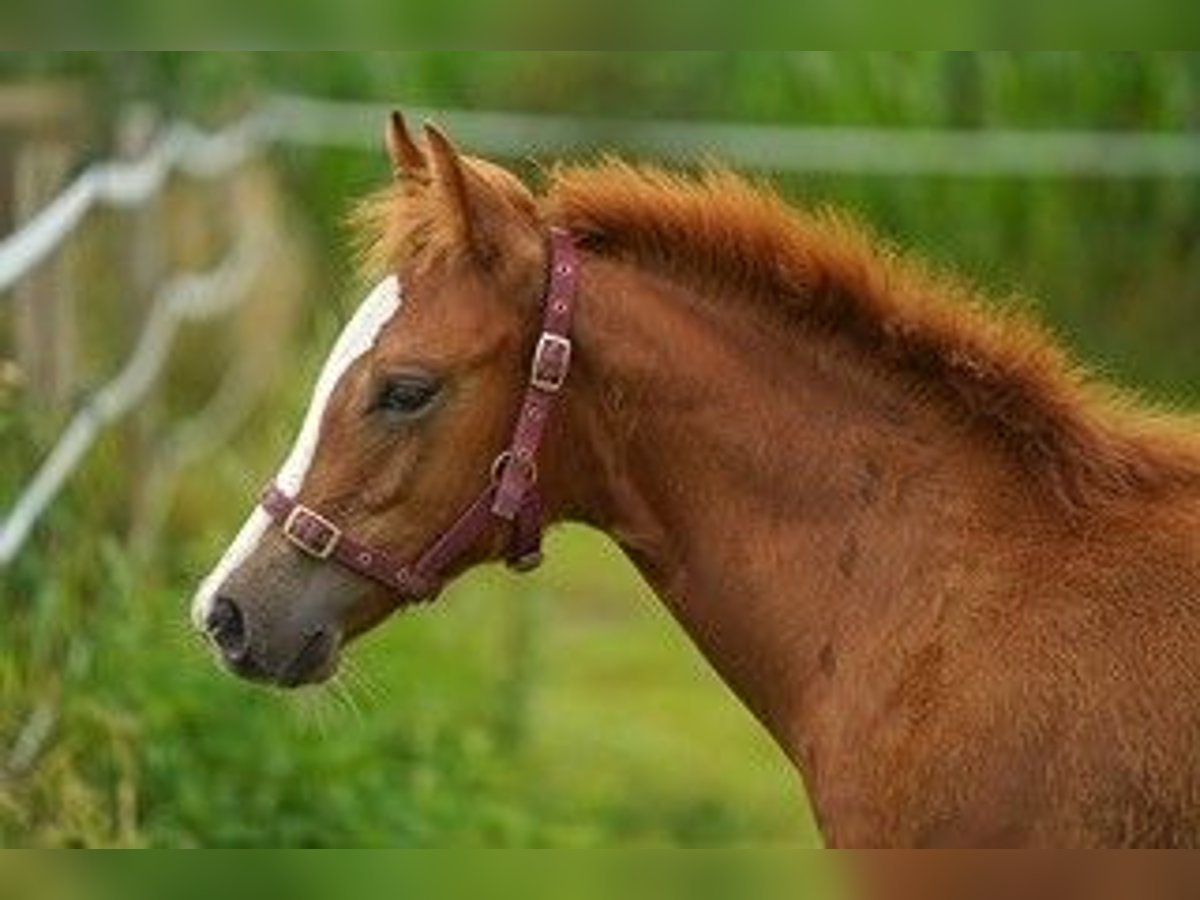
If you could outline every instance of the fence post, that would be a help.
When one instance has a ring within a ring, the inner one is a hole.
[[[80,110],[79,93],[68,85],[19,86],[0,93],[0,119],[14,134],[8,153],[12,170],[9,197],[14,224],[18,225],[34,214],[63,188],[75,162],[73,145],[78,138]],[[14,288],[14,334],[17,364],[32,401],[60,411],[69,404],[75,386],[74,373],[76,330],[70,249],[66,246]]]
[[[125,272],[123,297],[119,302],[130,337],[136,336],[145,322],[157,291],[170,268],[170,241],[167,233],[170,226],[167,213],[173,186],[169,184],[139,207],[123,212],[120,218],[127,228],[122,240]],[[119,437],[128,474],[126,507],[128,511],[127,534],[134,534],[147,505],[145,473],[151,468],[156,433],[161,423],[162,405],[157,391],[152,391],[130,416]],[[162,124],[157,110],[151,104],[135,103],[123,108],[116,123],[115,141],[117,153],[124,160],[135,161],[149,151]]]

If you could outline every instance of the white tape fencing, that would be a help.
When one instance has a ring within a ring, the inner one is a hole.
[[[598,147],[687,162],[719,161],[733,166],[787,172],[885,176],[948,175],[966,177],[1012,176],[1031,177],[1189,177],[1200,175],[1200,134],[1066,130],[968,130],[735,124],[726,122],[585,118],[558,115],[415,108],[402,109],[411,122],[429,119],[444,125],[455,141],[466,149],[508,157],[588,153]],[[264,126],[274,139],[298,144],[373,148],[381,146],[381,130],[389,105],[332,101],[277,94],[263,106]]]
[[[77,228],[91,209],[100,204],[118,207],[131,207],[140,205],[159,192],[173,169],[201,179],[221,177],[236,169],[262,144],[264,120],[262,113],[254,113],[218,133],[208,134],[187,123],[177,124],[168,129],[145,156],[135,162],[108,161],[91,166],[17,231],[0,242],[0,293],[4,292],[45,259]]]
[[[584,118],[541,114],[412,108],[405,110],[414,120],[429,119],[443,123],[463,147],[503,156],[578,153],[609,145],[637,154],[687,161],[719,160],[737,166],[782,171],[898,176],[904,175],[997,176],[1192,177],[1200,174],[1200,135],[1189,133],[1130,133],[1093,131],[943,130],[746,125],[732,123]],[[207,133],[185,122],[171,127],[144,158],[136,162],[104,162],[91,167],[27,224],[0,243],[0,294],[51,253],[97,203],[133,207],[157,192],[172,169],[197,177],[212,178],[227,174],[263,145],[272,142],[329,147],[380,148],[382,123],[390,106],[276,94],[235,124],[217,133]]]

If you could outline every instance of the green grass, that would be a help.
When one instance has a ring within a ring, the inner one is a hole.
[[[142,590],[115,552],[108,554],[103,609],[78,621],[87,638],[76,643],[51,692],[59,711],[57,730],[35,773],[0,787],[0,833],[7,844],[286,846],[509,846],[700,845],[814,839],[792,771],[621,566],[615,566],[593,536],[576,533],[554,539],[546,573],[518,582],[504,572],[479,573],[455,588],[439,606],[398,617],[354,652],[342,693],[321,691],[295,697],[244,685],[218,671],[185,626],[186,586]],[[42,693],[19,678],[4,680],[8,702]],[[2,733],[9,738],[20,720],[6,719]],[[595,582],[581,574],[591,569],[609,573]]]

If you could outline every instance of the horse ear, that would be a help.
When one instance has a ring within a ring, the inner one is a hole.
[[[458,153],[446,135],[439,128],[427,122],[424,127],[425,139],[432,158],[432,165],[436,181],[443,189],[464,236],[470,241],[472,235],[472,204],[468,188],[466,171]]]
[[[493,259],[502,245],[511,247],[511,243],[521,231],[516,206],[498,187],[494,178],[485,177],[479,167],[486,165],[476,160],[464,160],[443,132],[434,125],[425,124],[424,135],[432,172],[431,187],[440,191],[447,207],[447,212],[458,235],[482,262]],[[535,243],[540,250],[541,242],[539,237]]]
[[[391,112],[385,131],[385,140],[394,175],[398,178],[410,177],[418,174],[423,175],[427,168],[427,162],[423,153],[409,134],[403,115],[398,110]]]

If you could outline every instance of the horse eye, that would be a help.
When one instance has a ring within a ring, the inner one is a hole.
[[[389,379],[380,387],[371,407],[370,412],[379,412],[399,418],[405,419],[414,417],[426,411],[438,394],[441,385],[431,378],[418,376],[398,376]]]

